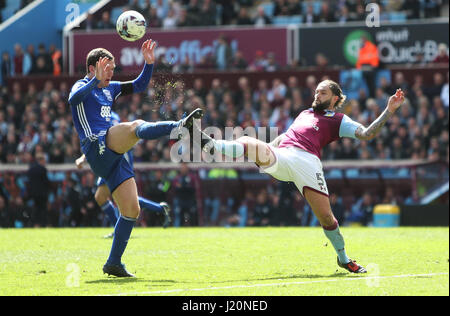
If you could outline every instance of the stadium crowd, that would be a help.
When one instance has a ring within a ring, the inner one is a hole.
[[[253,25],[260,26],[278,23],[277,18],[285,16],[296,17],[304,24],[338,22],[343,24],[353,21],[364,21],[366,16],[366,4],[371,3],[378,3],[382,20],[392,20],[389,13],[402,14],[405,19],[431,18],[441,16],[442,0],[429,0],[425,1],[417,0],[377,1],[355,0],[329,1],[284,0],[266,1],[244,0],[147,0],[124,0],[120,7],[123,11],[131,9],[140,12],[146,19],[152,28],[159,27],[168,29],[182,27],[226,25]],[[111,11],[103,11],[100,17],[90,16],[84,27],[89,30],[114,28],[114,24],[111,20]]]

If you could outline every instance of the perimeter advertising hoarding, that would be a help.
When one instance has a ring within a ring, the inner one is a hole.
[[[115,56],[116,62],[122,69],[124,73],[136,73],[141,71],[144,61],[140,49],[144,40],[150,38],[158,42],[158,47],[156,51],[157,55],[164,54],[168,62],[175,65],[183,61],[186,55],[195,64],[199,63],[202,57],[209,54],[214,54],[219,36],[223,34],[234,51],[240,50],[249,64],[253,61],[256,51],[260,50],[266,55],[270,52],[274,53],[277,62],[281,65],[286,65],[287,59],[287,28],[236,28],[231,29],[219,28],[198,30],[154,31],[149,32],[141,40],[134,42],[128,42],[120,38],[115,31],[100,32],[74,32],[72,36],[70,64],[72,70],[84,68],[87,53],[93,48],[102,47],[107,49]]]
[[[417,63],[417,58],[418,54],[422,53],[425,62],[430,62],[436,57],[439,43],[446,43],[448,48],[449,38],[449,27],[448,23],[432,23],[428,24],[411,24],[383,25],[379,27],[352,26],[306,28],[300,28],[299,37],[299,41],[300,45],[299,50],[300,57],[309,65],[315,65],[315,55],[320,52],[324,54],[329,60],[330,64],[341,65],[347,67],[355,65],[359,51],[361,35],[366,35],[372,42],[376,43],[379,50],[380,60],[381,64],[400,64]]]

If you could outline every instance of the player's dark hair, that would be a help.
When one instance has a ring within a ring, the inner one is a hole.
[[[111,52],[103,48],[97,48],[92,50],[88,53],[86,60],[86,70],[88,74],[89,72],[89,66],[91,65],[95,66],[97,62],[100,58],[106,57],[111,60],[115,59]]]
[[[335,109],[338,109],[345,103],[346,99],[346,95],[344,95],[342,90],[338,83],[334,82],[336,81],[329,80],[325,80],[325,82],[328,86],[333,94],[333,95],[338,96],[338,100],[335,105]]]

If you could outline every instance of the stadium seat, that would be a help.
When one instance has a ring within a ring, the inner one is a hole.
[[[275,25],[285,25],[289,24],[289,17],[287,16],[275,16],[274,18],[273,16],[272,23]]]
[[[392,22],[405,22],[407,18],[405,13],[403,12],[390,12],[389,15],[389,20]]]
[[[3,21],[5,21],[9,18],[14,15],[15,11],[15,10],[8,7],[7,7],[1,11]]]
[[[113,9],[112,7],[111,14],[111,21],[116,21],[117,19],[123,11],[124,7],[114,7]]]
[[[348,99],[358,99],[360,89],[364,89],[367,95],[369,95],[369,90],[360,70],[354,69],[350,70],[344,70],[340,72],[340,84],[342,88],[344,93]]]
[[[271,18],[273,17],[274,9],[274,3],[270,2],[266,3],[261,4],[261,5],[263,8],[266,15]]]
[[[273,24],[278,25],[284,25],[297,24],[301,24],[302,22],[302,18],[300,15],[297,15],[293,16],[279,16],[273,17],[272,22]]]
[[[20,2],[22,1],[14,0],[7,0],[6,3],[6,7],[4,8],[8,8],[12,10],[13,10],[13,12],[20,9]]]
[[[391,73],[390,69],[381,69],[377,71],[376,76],[375,83],[376,81],[376,86],[379,87],[380,85],[381,78],[386,78],[389,83],[391,83],[392,82]]]
[[[321,11],[322,1],[313,1],[311,4],[311,1],[303,1],[302,4],[302,12],[307,12],[307,9],[308,5],[312,4],[313,8],[313,10],[314,14],[319,15]]]

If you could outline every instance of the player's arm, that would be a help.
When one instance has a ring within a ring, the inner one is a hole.
[[[73,106],[81,103],[91,92],[106,76],[106,72],[110,66],[108,65],[109,59],[106,57],[104,57],[99,59],[96,63],[95,70],[95,74],[92,78],[88,83],[80,82],[74,85],[70,93],[69,98],[69,104]]]
[[[145,61],[146,62],[142,71],[138,77],[135,80],[126,82],[121,82],[121,95],[128,95],[133,93],[137,93],[145,91],[151,79],[155,60],[155,56],[154,51],[156,46],[156,42],[155,42],[150,39],[144,42],[141,48],[142,53]]]
[[[386,108],[380,116],[370,124],[370,126],[366,128],[361,125],[355,131],[355,138],[362,140],[370,140],[377,136],[385,124],[401,105],[404,101],[404,95],[402,89],[397,89],[396,93],[389,98],[388,103]]]

